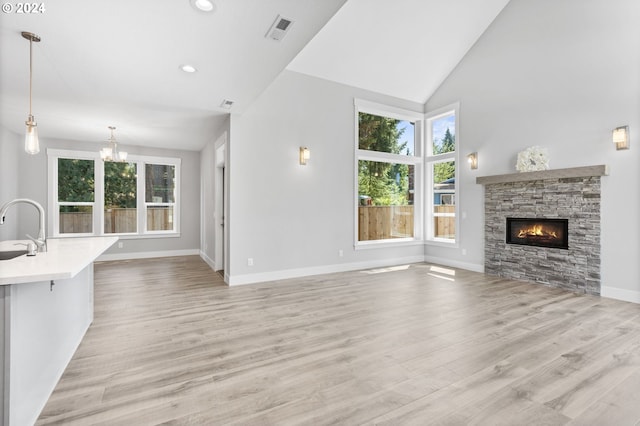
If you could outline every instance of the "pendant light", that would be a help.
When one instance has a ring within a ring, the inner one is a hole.
[[[127,152],[122,151],[118,151],[117,142],[115,138],[113,133],[116,128],[113,126],[108,126],[111,132],[110,137],[107,142],[108,142],[109,146],[102,149],[100,152],[101,157],[103,161],[126,162],[128,156]]]
[[[25,149],[26,153],[33,155],[39,153],[39,144],[37,132],[37,124],[32,113],[32,48],[33,42],[40,42],[40,37],[30,32],[22,32],[21,35],[30,42],[30,51],[29,74],[29,114],[26,122]]]

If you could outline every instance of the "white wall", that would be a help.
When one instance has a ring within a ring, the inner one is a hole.
[[[424,255],[423,246],[354,250],[354,97],[421,112],[423,105],[402,101],[285,70],[252,106],[240,116],[232,115],[229,147],[230,169],[230,284],[251,282],[376,265],[422,260]],[[299,146],[307,146],[311,151],[311,158],[307,166],[298,165]],[[247,258],[253,258],[254,266],[248,266]],[[338,250],[344,250],[344,257],[339,257]]]
[[[467,219],[461,222],[461,248],[456,250],[426,249],[429,256],[465,259],[474,263],[483,264],[483,188],[475,183],[476,176],[515,172],[516,153],[535,144],[548,148],[551,168],[606,164],[610,166],[610,176],[602,177],[602,295],[640,302],[640,192],[638,188],[640,177],[640,33],[640,3],[635,0],[512,0],[449,77],[427,103],[428,111],[455,101],[461,102],[459,140],[462,154],[479,151],[479,170],[472,172],[463,167],[460,201],[461,210],[467,212]],[[616,151],[611,140],[611,129],[624,124],[630,125],[632,142],[630,151]],[[467,256],[461,256],[462,247],[467,249]]]
[[[127,146],[120,147],[131,154],[176,157],[181,158],[181,218],[180,237],[144,239],[145,238],[123,239],[124,248],[120,248],[116,245],[109,249],[101,259],[125,257],[146,257],[151,255],[183,254],[187,253],[198,254],[200,243],[200,161],[198,152]],[[17,196],[36,200],[46,208],[48,199],[47,166],[46,148],[92,151],[101,149],[99,143],[89,143],[40,138],[40,153],[36,155],[26,155],[22,150],[17,153],[17,161],[19,165],[19,179]],[[18,217],[18,235],[28,233],[34,236],[38,228],[38,217],[36,211],[30,206],[22,206],[16,212],[26,212]]]
[[[16,134],[0,126],[0,206],[18,197],[18,181],[19,171],[17,159],[19,155],[27,155],[23,150],[23,138]],[[0,241],[7,240],[18,239],[17,229],[17,221],[6,221],[5,224],[0,226]]]

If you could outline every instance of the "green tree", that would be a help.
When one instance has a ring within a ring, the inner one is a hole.
[[[451,133],[449,128],[447,128],[444,136],[440,142],[435,144],[434,149],[434,154],[439,154],[451,152],[455,151],[455,136]]]
[[[369,161],[359,161],[359,170],[358,179],[360,195],[371,197],[373,205],[397,205],[408,204],[408,165]],[[400,120],[363,113],[359,113],[359,149],[399,154],[407,148],[407,142],[399,142],[404,130],[397,127]]]
[[[447,180],[455,177],[455,163],[452,161],[445,162],[439,163],[434,164],[434,183],[441,183]]]
[[[399,140],[405,130],[397,127],[400,120],[363,113],[359,113],[359,148],[363,150],[368,150],[398,154],[406,147],[407,143],[399,143]]]
[[[58,163],[58,200],[68,202],[93,202],[95,198],[95,164],[93,160],[71,159],[59,158]],[[136,165],[132,163],[104,162],[105,185],[104,190],[105,207],[136,208]],[[88,206],[62,206],[60,211],[69,212],[91,211]]]
[[[440,183],[452,178],[455,177],[455,162],[451,161],[434,164],[434,183]],[[449,128],[447,128],[444,136],[440,142],[434,145],[434,154],[441,154],[455,151],[455,136],[450,132]]]
[[[68,202],[94,202],[94,190],[95,186],[94,175],[94,160],[68,159],[58,158],[58,200]]]
[[[137,179],[136,174],[136,163],[104,162],[104,192],[105,208],[136,208]]]
[[[94,164],[93,160],[68,159],[58,158],[58,200],[65,202],[94,202],[94,197],[95,181]],[[60,206],[60,212],[91,212],[91,207],[85,206]]]

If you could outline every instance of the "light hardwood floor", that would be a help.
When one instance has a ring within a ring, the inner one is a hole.
[[[202,424],[211,425],[436,424],[459,425],[637,425],[640,421],[640,305],[569,293],[565,291],[426,264],[327,275],[230,288],[196,256],[98,263],[95,269],[95,320],[36,424],[93,425]]]

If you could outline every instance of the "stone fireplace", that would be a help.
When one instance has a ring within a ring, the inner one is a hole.
[[[600,295],[600,218],[601,176],[608,174],[605,165],[480,177],[476,181],[485,186],[485,272],[502,277],[533,282],[578,292]]]

